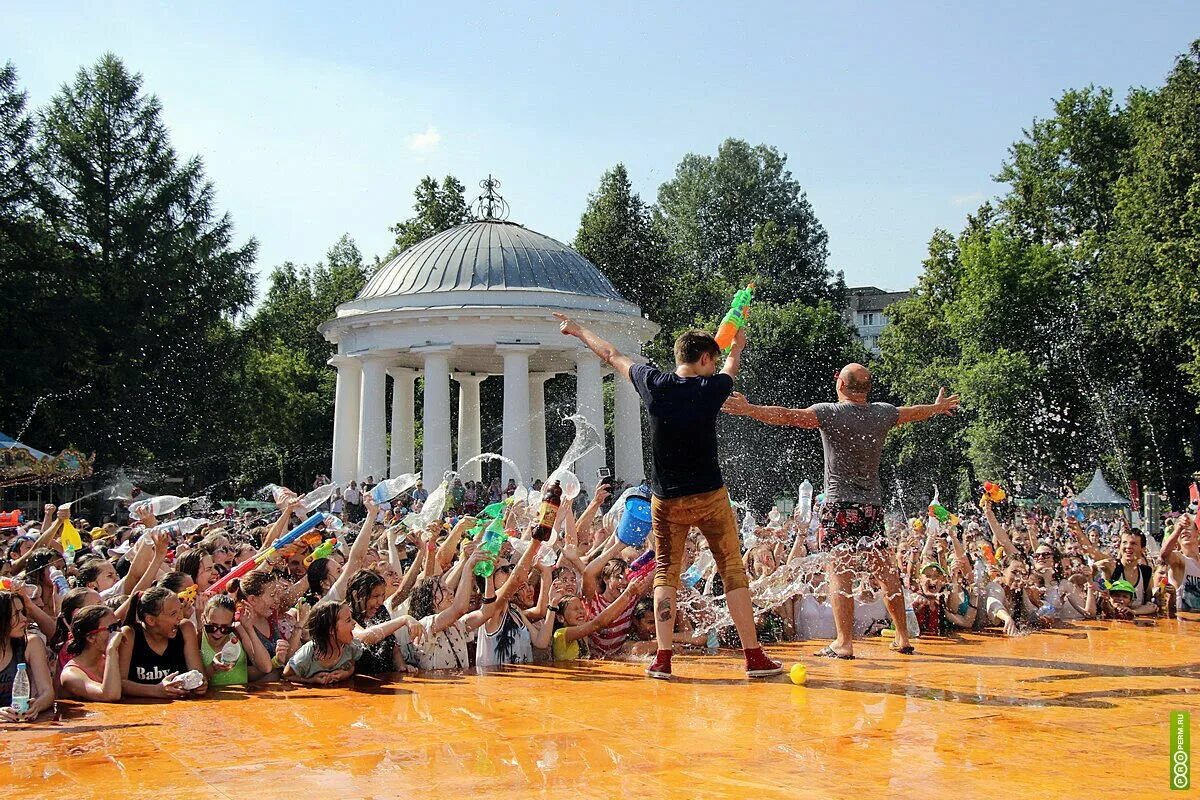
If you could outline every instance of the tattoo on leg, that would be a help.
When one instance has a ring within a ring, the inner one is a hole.
[[[664,599],[658,610],[658,619],[663,622],[669,622],[672,616],[672,601],[669,599]]]

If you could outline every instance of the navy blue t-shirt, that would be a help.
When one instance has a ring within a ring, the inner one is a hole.
[[[630,370],[630,379],[643,401],[649,414],[652,458],[651,488],[655,496],[666,499],[714,491],[724,486],[718,462],[715,422],[723,403],[733,391],[733,378],[721,372],[711,377],[682,378],[671,372],[664,372],[645,364],[634,364]]]

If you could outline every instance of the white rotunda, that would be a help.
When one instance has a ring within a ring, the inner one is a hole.
[[[499,217],[503,202],[494,193],[496,183],[488,179],[481,203],[481,219],[434,235],[410,247],[380,268],[354,300],[337,306],[336,315],[319,329],[338,350],[329,363],[337,369],[331,479],[341,484],[420,470],[432,484],[452,465],[450,379],[458,381],[458,464],[481,453],[480,384],[492,376],[503,376],[503,455],[515,462],[526,482],[548,475],[543,385],[554,375],[573,370],[577,377],[577,411],[602,433],[605,429],[603,382],[609,370],[575,339],[561,335],[552,311],[566,312],[635,358],[659,326],[643,318],[639,308],[625,300],[594,264],[564,244]],[[614,382],[614,477],[636,485],[644,478],[640,400],[626,380]],[[419,468],[414,449],[414,388],[418,376],[423,376],[423,446]],[[575,469],[586,483],[606,461],[603,447],[580,460]],[[391,450],[386,453],[385,391],[391,378]],[[479,481],[482,466],[476,461],[461,478]],[[506,465],[502,479],[513,477]]]

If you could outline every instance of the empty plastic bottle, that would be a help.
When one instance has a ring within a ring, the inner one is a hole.
[[[907,588],[903,588],[903,594],[905,609],[905,616],[906,626],[909,637],[914,638],[919,637],[920,631],[919,623],[913,607],[911,595]]]
[[[184,518],[161,524],[152,529],[152,532],[165,532],[177,535],[187,535],[193,533],[205,525],[210,524],[211,520],[203,518],[185,517]]]
[[[421,477],[420,473],[405,473],[380,482],[371,490],[371,498],[377,505],[391,500],[409,489],[414,487]]]
[[[130,511],[135,517],[147,511],[154,516],[161,516],[175,511],[190,502],[191,498],[166,495],[149,498],[135,503],[130,506]]]
[[[329,501],[337,487],[336,484],[329,483],[318,487],[302,497],[300,502],[302,506],[306,511],[310,512],[314,511],[325,503]]]

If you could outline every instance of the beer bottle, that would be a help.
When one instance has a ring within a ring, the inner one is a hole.
[[[542,541],[549,541],[557,514],[562,501],[562,488],[557,480],[544,487],[540,508],[538,513],[537,526],[533,534],[533,538]]]

